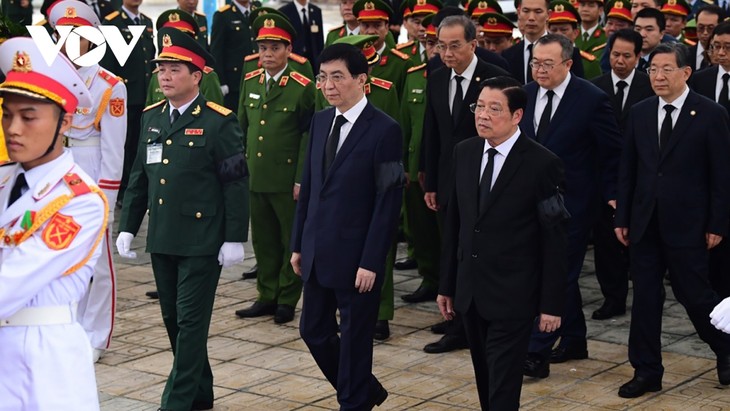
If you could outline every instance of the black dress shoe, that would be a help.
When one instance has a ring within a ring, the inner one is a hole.
[[[415,259],[409,258],[405,259],[394,263],[394,269],[400,271],[405,270],[409,270],[417,268],[417,263]]]
[[[401,296],[402,300],[409,303],[416,303],[428,301],[435,301],[437,295],[437,291],[429,289],[421,285],[412,293]]]
[[[718,377],[720,384],[725,385],[730,385],[730,355],[721,356],[723,355],[717,357],[717,371]]]
[[[155,291],[149,291],[145,293],[146,296],[152,299],[159,299],[159,296],[158,291],[154,290]]]
[[[454,351],[460,349],[468,348],[468,344],[465,337],[460,336],[448,335],[444,335],[439,341],[432,343],[426,345],[423,350],[427,353],[433,354],[440,353],[444,353]]]
[[[445,334],[447,331],[451,323],[450,321],[442,321],[442,322],[435,324],[430,327],[430,331],[435,334]]]
[[[376,340],[382,341],[387,339],[390,337],[390,333],[388,320],[378,320],[376,323],[373,338]]]
[[[562,363],[571,360],[580,360],[588,358],[588,354],[586,346],[582,345],[566,345],[564,346],[560,345],[552,351],[550,358],[550,363]]]
[[[276,310],[274,316],[274,322],[277,324],[282,324],[287,323],[293,320],[294,316],[295,308],[292,306],[284,304],[281,304],[276,307]]]
[[[648,392],[654,392],[661,391],[662,389],[661,381],[649,379],[643,377],[635,376],[632,380],[622,385],[618,391],[618,395],[623,398],[636,398],[641,396]]]
[[[536,353],[528,353],[527,357],[524,364],[523,371],[523,375],[530,377],[543,379],[548,377],[550,373],[550,367],[549,369],[550,362],[545,358],[541,355]]]
[[[603,305],[592,313],[592,319],[597,320],[604,320],[612,318],[616,316],[624,315],[626,310],[625,309],[625,305],[618,305],[613,303],[605,302],[604,301]]]
[[[369,402],[369,410],[376,406],[380,406],[386,400],[388,396],[388,392],[381,385],[378,390],[371,394]]]
[[[278,305],[274,302],[266,302],[256,301],[251,307],[244,309],[238,310],[234,313],[239,317],[244,318],[249,318],[258,317],[266,315],[271,315],[275,314]]]
[[[212,410],[214,405],[213,406],[213,402],[201,401],[193,401],[191,410],[194,411],[199,411]]]
[[[242,279],[246,280],[247,279],[252,279],[257,278],[257,265],[254,265],[252,268],[247,271],[243,272],[242,277]]]

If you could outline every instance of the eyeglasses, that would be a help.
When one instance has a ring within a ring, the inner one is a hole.
[[[716,26],[714,25],[697,25],[696,29],[698,33],[699,32],[706,32],[710,33],[714,30]]]
[[[533,60],[529,62],[529,66],[533,69],[537,69],[538,70],[542,69],[546,71],[550,71],[554,69],[556,66],[564,63],[570,60],[571,59],[566,59],[558,63],[546,62],[541,63],[534,60]]]
[[[440,52],[449,51],[456,53],[457,52],[464,47],[466,43],[456,43],[449,45],[443,43],[439,43],[435,46]]]
[[[671,75],[673,73],[677,71],[685,69],[682,67],[675,68],[671,67],[664,67],[660,68],[656,67],[650,67],[646,69],[646,71],[650,76],[655,76],[660,72],[665,76]]]
[[[499,117],[504,110],[498,106],[489,106],[480,105],[476,103],[469,104],[469,108],[472,113],[479,114],[486,111],[490,117]]]
[[[730,44],[714,43],[712,43],[709,47],[711,51],[723,51],[730,52]]]
[[[330,76],[328,76],[324,74],[320,74],[316,76],[315,77],[316,81],[321,84],[323,84],[329,80],[333,82],[334,84],[338,84],[342,82],[344,79],[348,77],[348,76],[340,74],[334,74]]]

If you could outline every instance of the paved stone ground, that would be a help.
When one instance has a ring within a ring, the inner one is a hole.
[[[619,398],[616,393],[621,384],[631,378],[633,370],[627,360],[628,315],[604,322],[588,320],[589,359],[551,366],[551,376],[544,380],[525,379],[521,404],[524,409],[547,410],[659,409],[674,410],[730,410],[730,390],[717,383],[712,352],[698,339],[682,308],[668,289],[662,337],[666,372],[662,392],[631,400]],[[240,273],[253,264],[253,255],[247,243],[247,259],[243,264],[223,271],[217,293],[208,346],[215,379],[215,411],[253,410],[337,410],[334,391],[323,377],[298,335],[299,306],[294,322],[284,325],[275,325],[271,317],[243,320],[236,317],[233,312],[252,303],[257,294],[254,280],[240,280]],[[388,341],[375,343],[374,354],[375,373],[391,394],[381,410],[478,410],[478,400],[468,350],[439,355],[424,354],[422,346],[439,338],[429,332],[428,327],[440,320],[435,303],[405,304],[398,297],[417,288],[420,279],[413,270],[395,274],[396,313],[391,325],[392,336]],[[116,257],[118,285],[118,315],[111,348],[96,366],[101,405],[104,411],[156,410],[172,358],[157,302],[146,298],[144,292],[154,289],[149,256],[144,253],[146,231],[142,231],[132,244],[139,256],[136,261]],[[592,253],[588,254],[581,279],[586,317],[601,304],[601,296],[593,271]]]

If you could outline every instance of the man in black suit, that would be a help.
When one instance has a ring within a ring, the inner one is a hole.
[[[523,84],[533,81],[532,72],[529,66],[529,63],[532,57],[532,52],[535,42],[547,33],[547,22],[550,12],[550,4],[549,0],[522,0],[518,5],[517,10],[518,26],[522,32],[523,36],[523,40],[507,49],[502,52],[502,56],[506,59],[509,64],[511,75]],[[578,77],[584,77],[583,66],[581,62],[580,50],[576,48],[573,50],[572,59],[576,64],[571,65],[571,72]]]
[[[322,12],[320,8],[312,3],[308,0],[294,0],[281,7],[279,10],[288,18],[298,35],[294,37],[292,45],[293,52],[307,58],[312,65],[314,73],[318,72],[319,63],[318,62],[319,55],[324,47],[324,30]]]
[[[663,278],[668,269],[672,288],[677,299],[685,308],[700,338],[708,344],[717,356],[717,370],[720,384],[730,385],[730,336],[712,327],[709,314],[722,299],[711,289],[708,279],[708,250],[716,246],[727,233],[730,218],[730,164],[727,160],[730,149],[730,132],[728,114],[720,105],[690,90],[685,83],[691,74],[686,47],[680,44],[661,44],[650,56],[650,79],[657,97],[647,99],[633,106],[626,132],[626,142],[622,154],[615,225],[616,237],[629,248],[634,295],[629,340],[629,359],[635,371],[633,379],[620,387],[618,395],[625,398],[633,398],[662,389],[661,326],[664,292]]]
[[[476,101],[479,91],[479,85],[482,80],[501,75],[510,75],[507,71],[488,63],[483,62],[475,55],[476,43],[476,27],[468,17],[462,15],[445,17],[438,27],[438,47],[440,55],[445,65],[432,72],[428,77],[426,91],[426,111],[423,132],[425,175],[425,200],[428,207],[435,211],[441,210],[438,218],[442,218],[453,183],[452,156],[455,144],[476,134],[475,123],[470,119],[469,105]],[[427,345],[424,350],[430,353],[440,353],[466,347],[466,340],[460,320],[457,319],[440,341]]]
[[[525,364],[525,375],[541,378],[549,376],[549,362],[557,363],[575,359],[587,359],[586,327],[578,281],[587,247],[589,234],[602,204],[615,204],[615,187],[622,140],[608,95],[589,82],[573,75],[569,72],[574,46],[569,39],[562,35],[550,34],[538,39],[533,52],[532,71],[535,81],[525,86],[528,96],[528,104],[520,125],[522,132],[535,139],[563,160],[566,172],[566,206],[571,215],[568,231],[568,266],[566,275],[565,302],[561,329],[556,333],[534,332],[530,343],[528,359]],[[561,344],[551,350],[559,337]]]
[[[648,75],[635,69],[642,44],[642,36],[632,29],[623,29],[616,32],[609,40],[611,71],[591,81],[609,96],[620,130],[624,131],[630,109],[635,103],[654,95]],[[593,229],[594,253],[596,276],[605,299],[601,307],[593,312],[592,318],[596,320],[605,320],[625,313],[628,290],[628,250],[617,240],[613,231],[613,222],[614,208],[602,203],[598,219]]]
[[[442,315],[448,320],[457,315],[463,319],[474,368],[481,410],[518,410],[523,376],[520,367],[525,360],[530,333],[536,316],[541,330],[553,331],[560,327],[566,264],[567,242],[564,220],[570,216],[561,205],[564,176],[562,161],[551,152],[521,133],[519,126],[526,104],[527,96],[520,83],[510,77],[496,77],[482,82],[482,90],[476,103],[472,104],[478,135],[457,144],[454,151],[455,184],[451,194],[444,226],[442,273],[437,301]]]
[[[323,51],[318,81],[330,107],[313,115],[291,242],[291,264],[304,283],[304,293],[300,332],[313,357],[327,379],[336,390],[341,410],[370,410],[384,401],[388,394],[372,372],[373,340],[385,270],[385,261],[394,237],[401,205],[405,176],[402,164],[402,136],[400,126],[391,118],[368,103],[364,93],[364,86],[368,78],[368,64],[360,49],[350,45],[341,43],[332,45]],[[341,314],[338,331],[337,310]]]
[[[720,104],[730,113],[730,91],[728,87],[730,80],[730,22],[722,22],[715,28],[709,41],[709,47],[717,64],[695,73],[691,78],[689,85],[692,90]],[[722,297],[730,297],[730,241],[722,241],[718,246],[710,250],[709,281],[715,291]],[[700,16],[706,14],[701,12]]]
[[[710,66],[711,64],[708,57],[709,43],[710,37],[715,28],[722,20],[723,11],[718,5],[706,5],[699,9],[696,20],[698,39],[698,43],[689,48],[689,52],[690,66],[694,72]],[[696,3],[703,3],[700,0]]]
[[[663,13],[657,9],[653,8],[645,8],[636,13],[634,20],[634,29],[641,35],[643,40],[641,54],[637,67],[640,70],[646,70],[649,65],[649,57],[652,52],[658,45],[664,41],[666,21]]]

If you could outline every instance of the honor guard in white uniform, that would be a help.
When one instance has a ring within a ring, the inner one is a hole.
[[[71,149],[76,162],[96,183],[104,192],[110,204],[115,204],[122,174],[127,124],[126,103],[127,99],[126,86],[113,74],[96,64],[88,67],[76,66],[78,72],[91,92],[91,96],[95,103],[93,108],[78,108],[75,113],[71,129],[64,134],[65,145]],[[90,339],[96,361],[109,346],[113,329],[116,297],[115,288],[116,280],[109,242],[109,229],[101,245],[102,255],[97,264],[87,295],[79,302],[78,311],[79,321],[86,331]],[[97,27],[102,24],[94,11],[86,3],[73,0],[64,0],[55,4],[49,15],[49,22],[54,29],[58,26],[88,26]],[[109,228],[113,222],[113,206],[108,215]],[[80,51],[83,56],[86,46],[82,43]]]
[[[94,267],[101,253],[99,248],[106,228],[108,207],[104,193],[74,161],[71,151],[63,147],[62,134],[70,129],[76,106],[91,107],[92,103],[88,89],[68,59],[60,54],[49,67],[31,38],[13,38],[0,45],[0,68],[7,77],[0,86],[3,113],[2,122],[10,159],[16,163],[0,168],[0,411],[94,411],[99,409],[91,347],[86,333],[75,317],[77,304],[87,291]]]

